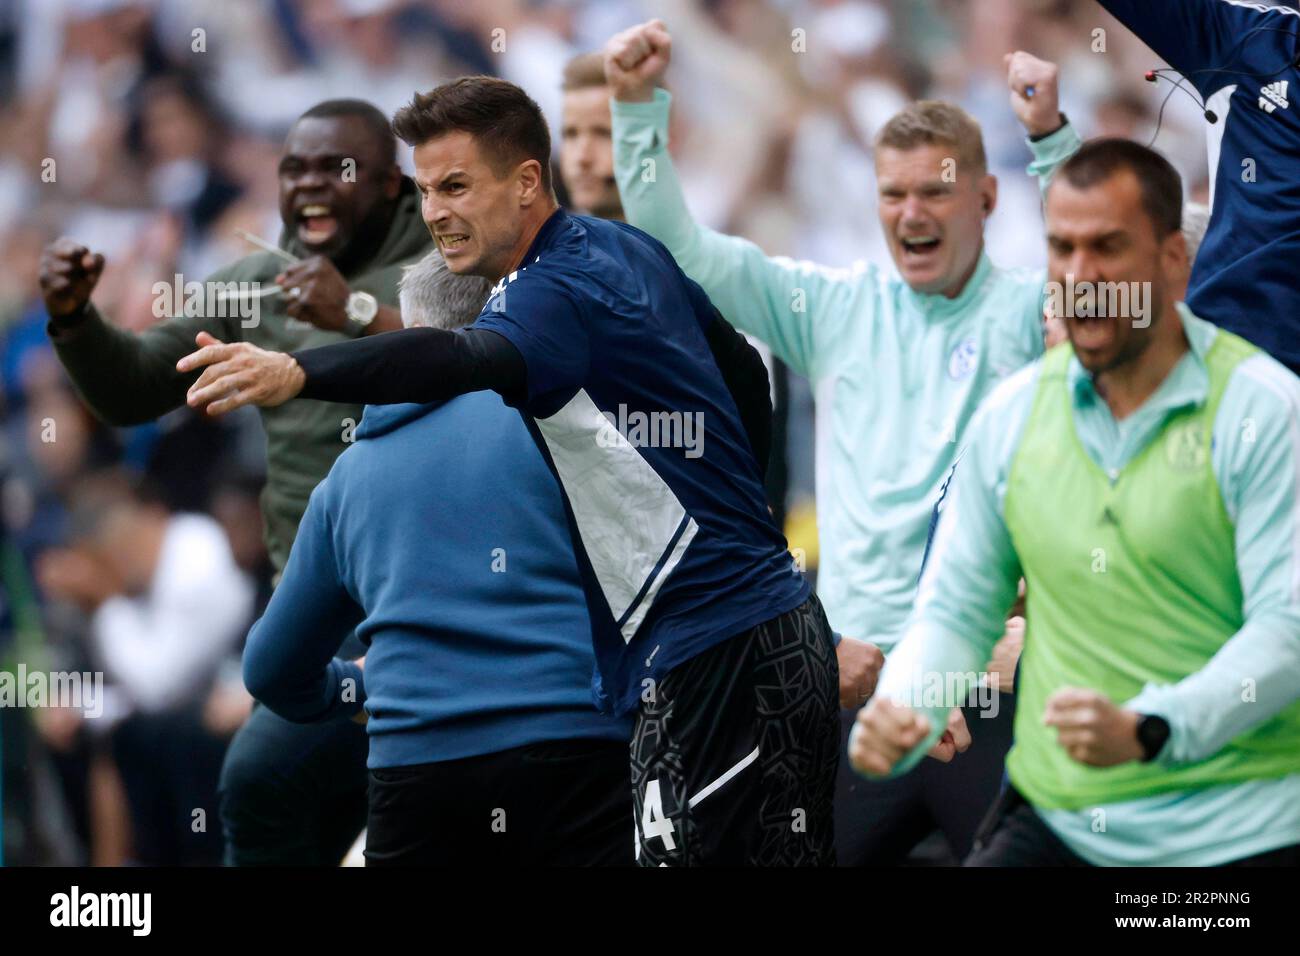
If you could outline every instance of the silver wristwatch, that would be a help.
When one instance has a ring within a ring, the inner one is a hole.
[[[345,309],[348,318],[360,334],[371,324],[378,312],[379,304],[376,298],[369,293],[357,291],[350,294],[347,300]]]

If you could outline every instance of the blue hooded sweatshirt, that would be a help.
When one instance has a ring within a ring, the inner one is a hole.
[[[402,766],[486,754],[547,740],[590,738],[629,740],[630,722],[599,714],[594,705],[591,625],[559,490],[519,414],[492,392],[476,392],[440,404],[368,406],[354,440],[312,495],[280,582],[264,615],[248,635],[243,677],[252,695],[286,719],[303,722],[367,710],[371,768]],[[352,628],[368,648],[363,669],[333,656]]]

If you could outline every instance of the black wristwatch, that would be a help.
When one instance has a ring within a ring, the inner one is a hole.
[[[1151,762],[1156,758],[1166,743],[1170,735],[1170,726],[1165,719],[1157,715],[1140,715],[1136,728],[1136,737],[1143,751],[1142,763]]]

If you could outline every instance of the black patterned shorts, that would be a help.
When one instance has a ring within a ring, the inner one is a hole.
[[[835,865],[832,804],[839,754],[838,666],[830,628],[815,595],[801,606],[723,642],[671,670],[639,707],[631,749],[638,861],[642,865],[759,865],[800,866]]]

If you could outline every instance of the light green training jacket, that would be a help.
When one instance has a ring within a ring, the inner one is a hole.
[[[1096,662],[1131,674],[1132,698],[1114,702],[1168,720],[1172,732],[1156,761],[1188,782],[1183,789],[1132,798],[1131,768],[1052,775],[1049,782],[1023,759],[1043,742],[1020,740],[1026,722],[1039,719],[1050,685],[1017,697],[1017,740],[1007,761],[1012,780],[1054,807],[1036,806],[1041,817],[1076,854],[1098,865],[1214,865],[1300,842],[1300,776],[1268,763],[1258,778],[1207,786],[1198,780],[1197,765],[1221,766],[1224,749],[1264,752],[1255,742],[1259,734],[1289,733],[1286,714],[1300,696],[1300,380],[1268,355],[1257,351],[1235,365],[1222,391],[1207,453],[1232,533],[1228,564],[1236,573],[1242,624],[1203,665],[1177,675],[1143,662],[1164,660],[1142,644],[1158,636],[1141,626],[1142,613],[1125,614],[1106,586],[1124,553],[1111,549],[1070,557],[1080,521],[1093,522],[1098,546],[1108,533],[1078,494],[1059,501],[1060,547],[1054,570],[1073,559],[1087,585],[1062,590],[1059,575],[1039,584],[1039,597],[1097,629]],[[883,670],[876,694],[906,703],[916,702],[938,674],[957,700],[965,683],[948,676],[980,673],[998,637],[1022,574],[1032,582],[1036,571],[1018,553],[1006,505],[1043,365],[1040,360],[1003,382],[981,407],[969,429],[966,454],[956,472],[919,591],[915,615]],[[1059,387],[1068,390],[1074,434],[1062,432],[1059,460],[1082,451],[1112,481],[1123,482],[1127,467],[1159,440],[1163,456],[1186,456],[1190,448],[1167,424],[1211,400],[1211,373],[1206,361],[1220,331],[1178,305],[1190,348],[1146,403],[1117,422],[1074,356]],[[1032,599],[1021,668],[1032,673],[1048,660],[1067,661],[1070,649],[1050,632],[1036,633]],[[936,729],[900,763],[896,774],[915,766],[942,730],[948,700],[921,708]],[[1155,543],[1135,539],[1131,544],[1161,574],[1172,574],[1173,564],[1161,560]],[[1184,541],[1189,550],[1205,539],[1203,526],[1165,536]],[[1205,515],[1189,510],[1187,521],[1204,525]],[[1130,653],[1121,653],[1123,639],[1133,642]],[[1204,457],[1205,443],[1190,450]]]
[[[615,170],[627,220],[664,243],[687,275],[699,283],[731,324],[765,342],[792,369],[810,380],[817,401],[816,482],[819,540],[818,592],[833,627],[841,633],[872,641],[886,649],[895,642],[913,603],[932,511],[974,409],[996,383],[1042,353],[1043,271],[1001,268],[982,256],[970,281],[956,299],[919,294],[878,264],[837,270],[765,254],[755,243],[702,228],[690,215],[666,146],[671,95],[660,89],[651,103],[612,102]],[[1043,177],[1077,148],[1079,139],[1069,125],[1032,146],[1036,171]],[[1024,227],[1042,231],[1037,220]]]

